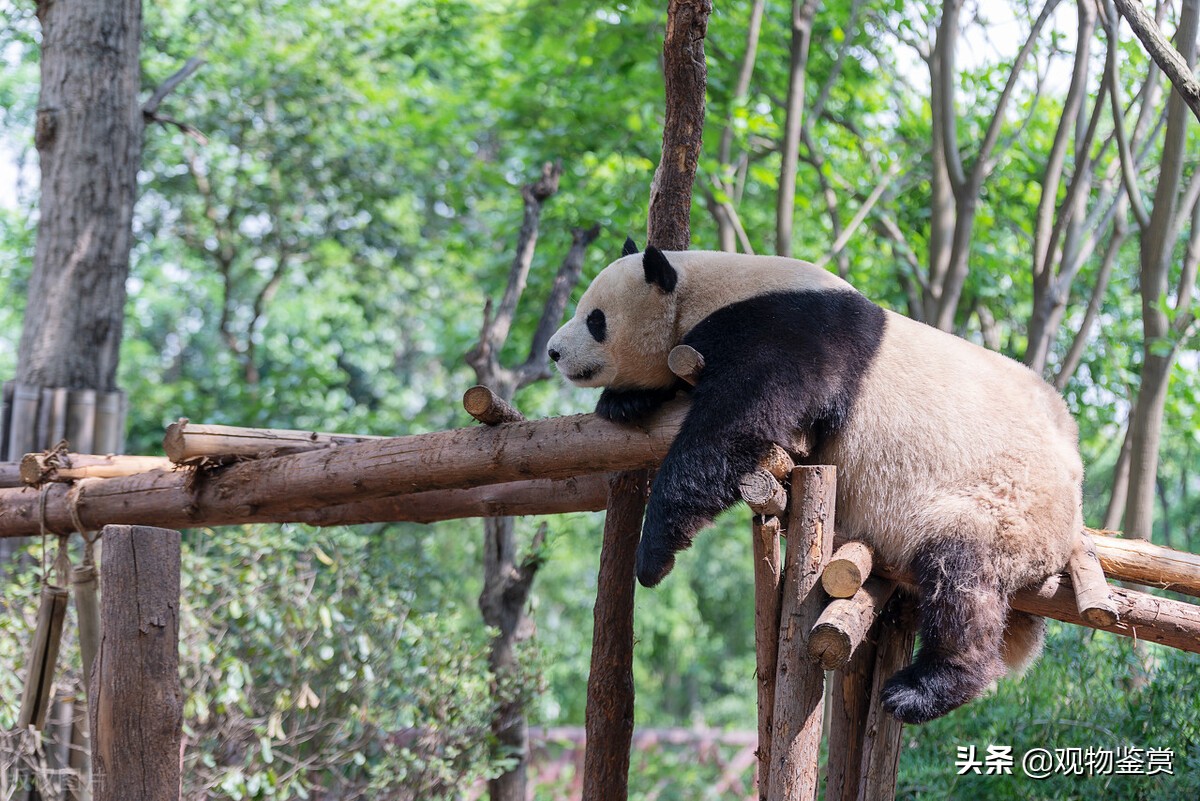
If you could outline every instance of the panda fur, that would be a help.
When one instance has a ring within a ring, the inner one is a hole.
[[[777,257],[694,251],[633,253],[628,241],[626,255],[603,270],[583,294],[576,313],[549,341],[549,356],[576,386],[604,387],[596,413],[619,422],[638,422],[684,387],[667,366],[668,352],[681,343],[695,347],[706,361],[685,419],[653,482],[637,557],[638,580],[653,587],[672,569],[676,553],[689,546],[697,531],[738,500],[737,479],[755,467],[773,442],[790,442],[795,431],[805,431],[813,444],[809,463],[837,465],[837,521],[839,534],[871,543],[881,562],[908,567],[919,585],[921,647],[912,664],[889,679],[883,694],[884,705],[900,720],[916,724],[938,717],[976,697],[1007,671],[1021,670],[1041,652],[1043,620],[1008,609],[1011,592],[1063,569],[1082,520],[1078,431],[1061,397],[1035,373],[1013,360],[877,306],[836,276],[808,263]]]

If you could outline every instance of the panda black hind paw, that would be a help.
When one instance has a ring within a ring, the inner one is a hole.
[[[674,396],[676,389],[668,388],[622,390],[606,389],[602,392],[596,407],[595,414],[613,422],[627,424],[640,422],[648,417]]]

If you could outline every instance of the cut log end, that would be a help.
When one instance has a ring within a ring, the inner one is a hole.
[[[822,586],[831,598],[850,598],[856,593],[870,574],[873,566],[873,553],[869,545],[859,541],[850,541],[838,547],[822,575]]]
[[[668,356],[668,365],[672,372],[687,383],[693,386],[697,384],[705,365],[704,357],[700,352],[688,345],[679,345],[672,349]]]
[[[184,432],[189,422],[188,418],[180,418],[177,422],[169,424],[164,435],[163,444],[164,450],[168,458],[174,463],[179,464],[187,457]]]
[[[852,644],[848,633],[832,624],[820,623],[810,632],[808,643],[808,651],[809,657],[818,663],[825,670],[834,670],[845,666],[849,661],[852,651]]]
[[[739,482],[739,491],[743,499],[756,514],[772,516],[782,514],[787,507],[787,492],[768,470],[759,469],[743,476]]]
[[[482,385],[474,385],[464,393],[463,400],[464,409],[474,418],[485,425],[496,425],[507,423],[524,421],[526,419],[523,414],[489,388]]]

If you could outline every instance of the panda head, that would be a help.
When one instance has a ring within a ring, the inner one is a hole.
[[[627,240],[621,258],[601,271],[580,299],[575,316],[560,328],[548,342],[548,354],[563,375],[574,384],[582,387],[653,388],[670,386],[675,380],[667,364],[668,353],[677,342],[676,321],[676,288],[678,274],[661,251],[649,246],[644,253],[637,253],[632,240]]]

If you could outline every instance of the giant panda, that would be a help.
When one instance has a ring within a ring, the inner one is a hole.
[[[884,706],[901,721],[918,724],[940,716],[981,695],[993,681],[1032,662],[1042,648],[1044,621],[1009,609],[1009,594],[1064,568],[1076,534],[1081,530],[1081,468],[1077,428],[1061,397],[1035,373],[1013,360],[882,308],[831,273],[808,263],[784,258],[698,251],[641,253],[627,240],[624,256],[600,272],[578,302],[577,312],[548,342],[548,356],[569,381],[581,387],[603,387],[596,413],[617,422],[637,423],[684,387],[667,367],[670,349],[683,342],[701,352],[706,363],[684,421],[652,484],[636,566],[639,582],[648,587],[661,581],[699,530],[738,500],[737,479],[755,467],[772,442],[789,442],[797,429],[805,432],[813,445],[809,463],[833,464],[838,468],[836,517],[839,534],[871,543],[881,561],[910,569],[918,584],[920,648],[912,664],[889,678],[882,695]]]

